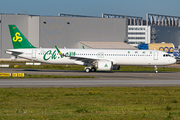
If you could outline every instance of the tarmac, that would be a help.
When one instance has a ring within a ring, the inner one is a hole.
[[[47,79],[41,78],[26,78],[6,79],[0,79],[0,87],[144,87],[165,86],[180,86],[180,72],[161,72],[157,73],[151,72],[131,72],[111,71],[101,71],[86,73],[83,71],[77,71],[59,70],[39,69],[30,69],[10,68],[0,68],[0,72],[11,73],[17,73],[34,74],[53,75],[74,76],[93,76],[96,78],[73,78],[75,79],[69,78],[45,78]]]

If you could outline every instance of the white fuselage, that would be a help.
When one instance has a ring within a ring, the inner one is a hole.
[[[11,53],[23,53],[21,54],[15,54],[19,57],[28,59],[36,61],[54,64],[71,64],[86,65],[84,64],[86,61],[93,60],[99,61],[101,60],[112,61],[113,65],[167,65],[175,63],[176,61],[173,57],[169,56],[166,52],[153,50],[120,50],[100,49],[60,49],[61,53],[62,53],[67,56],[60,56],[55,48],[34,48],[32,49],[10,49],[6,50],[6,53],[15,55]],[[73,56],[71,57],[66,57],[68,56]]]

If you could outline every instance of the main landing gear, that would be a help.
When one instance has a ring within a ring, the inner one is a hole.
[[[92,67],[85,67],[85,72],[88,72],[86,73],[91,72],[96,72],[96,68],[94,67],[90,68]]]
[[[91,70],[91,72],[96,72],[96,68],[94,67],[92,67]]]
[[[155,73],[158,73],[156,64],[154,67],[155,69]]]

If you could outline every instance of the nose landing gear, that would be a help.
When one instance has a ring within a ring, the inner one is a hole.
[[[154,67],[155,69],[155,73],[159,73],[158,72],[156,64]]]

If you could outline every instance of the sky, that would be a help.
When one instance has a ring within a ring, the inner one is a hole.
[[[110,14],[125,15],[142,17],[145,19],[147,13],[154,14],[166,15],[171,16],[179,16],[180,18],[180,0],[0,0],[0,13],[16,14],[17,13],[22,14],[39,15],[58,16],[59,13],[66,14],[83,15],[90,16],[94,16],[101,17],[103,13]]]

